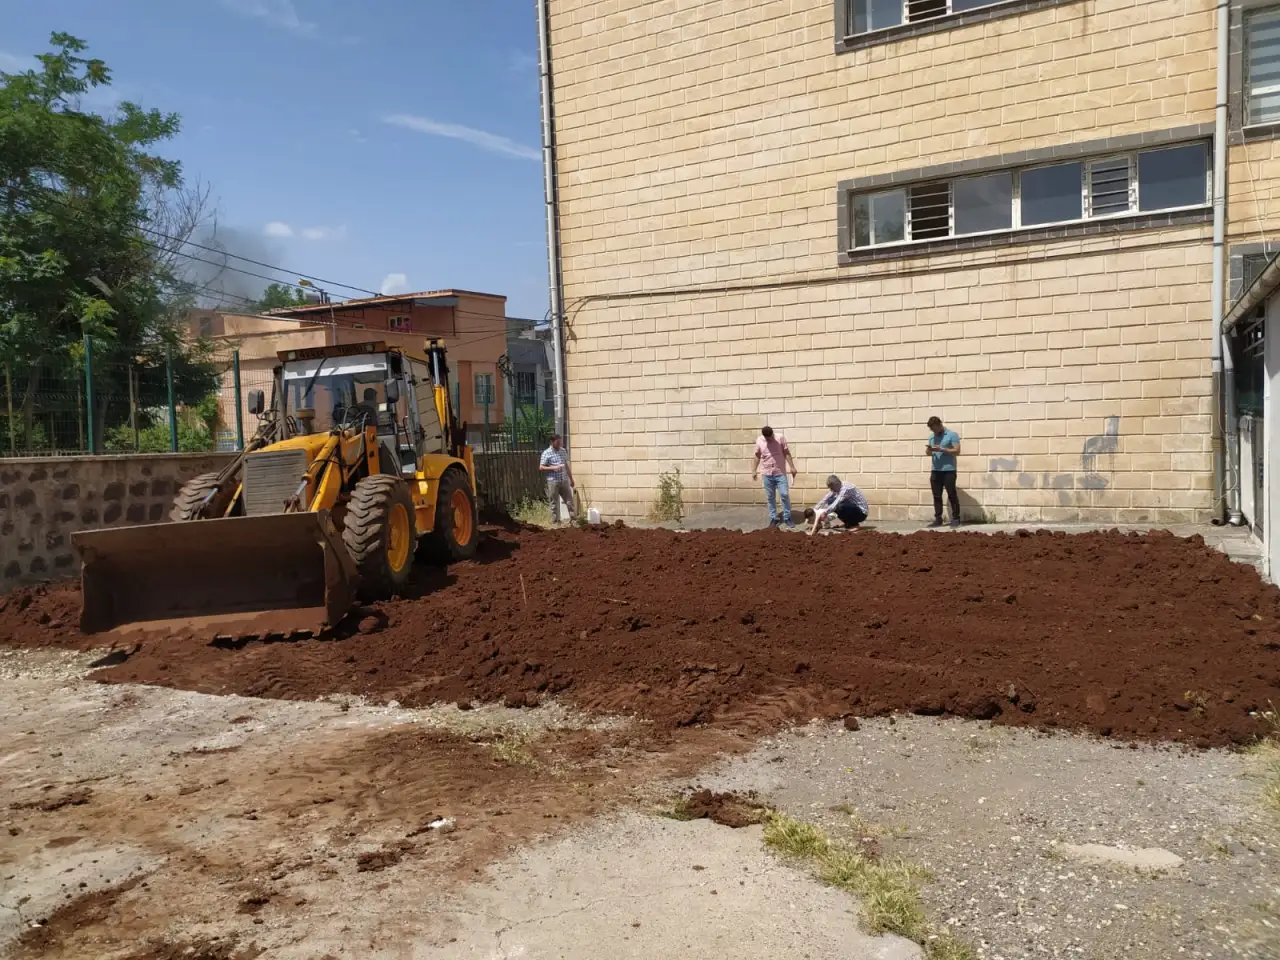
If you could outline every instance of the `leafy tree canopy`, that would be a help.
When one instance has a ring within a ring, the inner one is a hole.
[[[180,337],[178,320],[191,301],[175,271],[174,245],[155,226],[169,196],[183,188],[180,165],[156,152],[159,146],[179,132],[179,116],[123,101],[107,117],[82,109],[83,97],[93,89],[110,85],[112,75],[103,61],[85,56],[86,43],[68,34],[53,33],[50,52],[38,56],[39,66],[21,73],[0,73],[0,360],[14,372],[30,425],[32,397],[41,373],[78,369],[84,334],[92,335],[96,355],[116,360],[102,365],[102,377],[122,376],[125,367],[155,364],[168,347],[185,367],[197,366],[191,385],[201,396],[216,382],[199,349]],[[104,388],[119,395],[125,392],[106,382]]]

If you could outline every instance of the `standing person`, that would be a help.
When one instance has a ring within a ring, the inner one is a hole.
[[[935,528],[943,526],[942,491],[947,491],[952,527],[960,527],[960,513],[956,483],[957,471],[957,457],[960,452],[960,438],[956,432],[945,427],[940,418],[934,415],[926,422],[931,432],[926,445],[926,455],[931,456],[931,474],[930,478],[935,518],[929,526]]]
[[[540,456],[540,471],[545,475],[547,495],[549,500],[553,523],[558,524],[560,520],[560,501],[563,497],[571,518],[573,513],[573,502],[572,473],[569,465],[567,453],[563,448],[562,437],[558,434],[553,434],[550,439],[550,445]]]
[[[792,519],[788,483],[786,473],[789,466],[792,481],[796,477],[797,471],[785,437],[775,434],[772,428],[767,425],[761,429],[761,433],[756,442],[752,475],[753,483],[761,473],[769,510],[770,527],[777,526],[779,522],[776,504],[776,499],[780,493],[783,509],[782,522],[789,527],[795,526]]]
[[[856,528],[867,519],[869,511],[868,503],[862,492],[854,484],[843,482],[837,475],[830,475],[827,480],[828,493],[811,509],[806,509],[805,516],[813,521],[808,532],[810,536],[823,526],[832,513],[842,521],[846,529]]]

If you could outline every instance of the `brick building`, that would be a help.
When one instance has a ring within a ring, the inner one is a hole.
[[[960,481],[966,512],[1004,520],[1166,522],[1207,519],[1213,507],[1211,354],[1212,172],[1218,30],[1213,0],[613,0],[547,0],[566,331],[566,371],[575,471],[607,513],[641,514],[653,498],[658,472],[681,466],[688,505],[755,502],[762,496],[750,479],[751,442],[764,422],[787,434],[802,470],[798,498],[815,497],[829,471],[855,479],[868,494],[874,518],[926,518],[932,514],[922,444],[927,416],[938,413],[963,436]],[[1278,200],[1275,127],[1280,111],[1280,2],[1232,0],[1227,250],[1235,295],[1250,261],[1278,249],[1268,241]]]
[[[248,315],[216,310],[195,310],[189,320],[191,336],[211,338],[221,359],[228,362],[232,349],[239,349],[244,392],[254,388],[270,390],[271,371],[279,362],[277,355],[282,350],[379,340],[421,354],[428,339],[439,339],[447,349],[454,387],[454,402],[460,419],[471,424],[483,424],[487,407],[491,425],[503,423],[506,385],[498,364],[506,350],[510,324],[505,314],[505,296],[452,289],[364,298],[277,309],[265,315]],[[223,424],[233,425],[235,415],[233,393],[224,389],[221,400]],[[244,423],[253,424],[245,409]]]

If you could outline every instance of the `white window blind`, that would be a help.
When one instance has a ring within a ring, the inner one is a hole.
[[[1251,125],[1270,123],[1280,121],[1280,7],[1253,14],[1246,19],[1246,123]]]

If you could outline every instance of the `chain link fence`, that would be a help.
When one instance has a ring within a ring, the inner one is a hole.
[[[0,406],[0,458],[103,454],[232,451],[240,449],[254,424],[246,409],[248,391],[261,388],[270,396],[271,374],[241,377],[237,355],[216,363],[197,362],[165,352],[153,356],[121,357],[87,344],[65,360],[30,366],[4,365]]]

